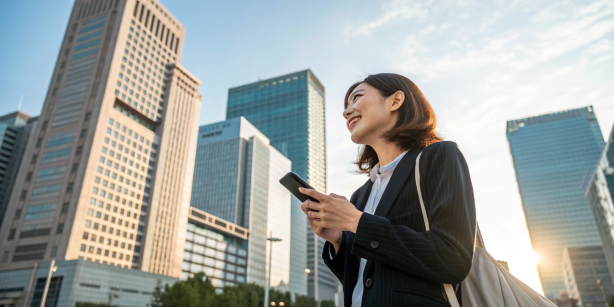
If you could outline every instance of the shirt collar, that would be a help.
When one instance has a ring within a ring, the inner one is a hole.
[[[406,151],[402,153],[390,163],[384,166],[380,167],[380,163],[378,162],[373,168],[370,172],[370,178],[373,183],[377,178],[378,173],[385,174],[392,173],[400,161],[403,157],[408,151]]]

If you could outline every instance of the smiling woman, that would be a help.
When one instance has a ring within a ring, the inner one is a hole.
[[[348,199],[336,194],[325,195],[312,189],[298,189],[318,201],[305,200],[302,207],[315,234],[326,240],[322,256],[325,263],[343,284],[345,307],[374,306],[458,306],[459,284],[465,279],[471,267],[476,233],[475,205],[469,169],[462,154],[455,143],[441,140],[435,131],[436,121],[434,112],[425,97],[412,81],[398,74],[371,75],[350,87],[346,95],[344,117],[354,143],[363,145],[357,163],[360,173],[369,174],[369,180]]]

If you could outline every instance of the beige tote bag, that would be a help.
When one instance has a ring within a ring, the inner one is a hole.
[[[516,278],[497,262],[485,249],[480,231],[478,226],[476,237],[476,241],[472,266],[468,275],[465,280],[461,283],[462,305],[464,307],[536,307],[556,307],[556,305]],[[419,167],[420,153],[416,159],[415,176],[416,183],[426,230],[430,230],[429,223],[423,200],[421,193]],[[444,284],[444,288],[451,306],[456,307],[460,306],[452,286],[448,284]]]

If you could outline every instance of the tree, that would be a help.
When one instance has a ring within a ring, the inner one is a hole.
[[[216,294],[215,291],[215,287],[211,283],[210,279],[202,272],[200,272],[190,277],[185,281],[186,285],[190,286],[197,292],[199,299],[199,307],[206,307],[213,306],[212,304],[215,299]]]
[[[335,302],[331,300],[323,300],[325,301],[321,301],[320,306],[323,307],[335,307]]]
[[[156,286],[152,295],[151,303],[148,305],[151,307],[163,307],[162,301],[163,289],[161,284],[161,280],[158,280]]]
[[[311,298],[307,296],[297,295],[296,298],[295,302],[292,305],[292,307],[317,307],[317,303],[314,298]]]
[[[197,291],[189,285],[183,282],[177,282],[170,287],[167,285],[165,286],[165,290],[161,298],[162,306],[167,307],[198,307],[200,301],[199,296]]]

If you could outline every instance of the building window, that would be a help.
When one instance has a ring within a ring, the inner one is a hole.
[[[64,224],[62,223],[58,224],[56,235],[57,234],[61,234],[63,232],[63,228]]]
[[[15,235],[16,229],[14,228],[13,227],[10,231],[8,238],[8,240],[13,240]]]
[[[78,169],[78,164],[73,164],[73,166],[71,172],[72,173],[76,173]]]
[[[69,205],[68,201],[67,203],[66,201],[65,204],[64,202],[61,210],[61,214],[63,214],[67,213]]]
[[[73,186],[74,184],[73,183],[69,183],[67,187],[67,188],[66,192],[68,193],[72,192]]]
[[[91,117],[91,112],[88,112],[85,117],[85,119],[86,121],[90,119]]]
[[[8,251],[4,251],[2,258],[2,263],[3,263],[7,262],[8,258],[8,253],[9,253]]]
[[[83,129],[81,132],[81,138],[85,137],[87,133],[87,129]]]
[[[80,250],[81,252],[85,252],[86,248],[86,245],[84,244],[82,244]]]
[[[82,152],[82,148],[83,150],[82,146],[79,146],[77,149],[77,153],[75,154],[81,154]]]
[[[30,181],[32,177],[32,173],[31,172],[27,174],[26,178],[26,182],[29,182]]]
[[[22,211],[23,210],[19,209],[17,210],[16,210],[14,219],[16,220],[19,219]]]
[[[57,246],[53,246],[51,251],[51,255],[49,256],[54,257],[55,257],[57,253]]]
[[[20,200],[25,200],[27,195],[27,190],[23,190],[20,196]]]

